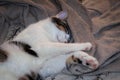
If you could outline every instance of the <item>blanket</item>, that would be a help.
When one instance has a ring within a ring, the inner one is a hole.
[[[21,31],[29,25],[33,23],[46,18],[50,16],[56,15],[59,12],[64,10],[68,12],[68,15],[67,22],[72,32],[73,36],[75,42],[90,42],[94,45],[93,46],[92,50],[88,53],[93,56],[96,57],[100,64],[100,66],[97,70],[93,71],[87,72],[84,70],[86,73],[82,73],[75,71],[76,68],[81,69],[81,65],[76,65],[70,69],[72,71],[68,71],[65,69],[58,74],[54,76],[54,79],[55,80],[106,80],[120,80],[120,29],[120,1],[118,0],[83,0],[83,3],[82,0],[0,0],[0,43],[1,45],[4,41],[12,39],[15,36]],[[51,78],[51,76],[47,78],[45,79],[47,80],[53,80],[53,75]]]

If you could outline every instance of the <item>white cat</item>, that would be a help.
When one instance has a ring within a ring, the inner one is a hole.
[[[43,77],[44,77],[60,72],[66,65],[66,64],[68,65],[67,67],[69,68],[69,64],[73,63],[75,58],[76,59],[78,59],[82,61],[82,64],[92,69],[96,69],[99,65],[98,61],[93,57],[82,51],[83,50],[89,50],[92,48],[92,44],[88,42],[86,43],[66,43],[70,36],[63,31],[57,28],[59,21],[64,19],[67,17],[67,13],[65,12],[60,12],[60,13],[53,17],[48,18],[40,21],[36,23],[30,25],[13,39],[2,44],[0,48],[0,55],[5,56],[6,58],[5,60],[0,62],[0,80],[19,80],[26,79],[22,76],[24,76],[33,72],[38,73]],[[55,21],[59,20],[58,21],[58,22]]]

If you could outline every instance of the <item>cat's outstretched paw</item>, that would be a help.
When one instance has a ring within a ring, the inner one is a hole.
[[[60,31],[57,36],[58,41],[63,43],[68,41],[68,40],[70,36],[66,33],[62,31]]]
[[[92,46],[93,45],[89,42],[85,42],[87,43],[83,43],[85,44],[84,48],[86,49],[83,50],[87,51],[91,50]]]
[[[77,51],[79,52],[74,52],[72,56],[69,57],[66,61],[67,68],[68,68],[73,64],[83,64],[83,65],[88,67],[92,69],[97,69],[99,65],[98,60],[97,62],[96,58],[93,57],[82,51]]]

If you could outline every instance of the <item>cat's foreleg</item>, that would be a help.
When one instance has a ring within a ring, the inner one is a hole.
[[[86,43],[42,43],[38,45],[38,46],[33,49],[34,50],[38,52],[38,54],[39,52],[42,57],[42,55],[45,56],[51,57],[52,55],[52,57],[58,55],[60,55],[73,52],[77,51],[86,50],[90,50],[92,48],[92,44],[88,42]]]

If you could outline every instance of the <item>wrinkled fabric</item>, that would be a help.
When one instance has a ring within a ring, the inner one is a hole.
[[[119,80],[120,78],[120,27],[120,1],[118,0],[86,0],[82,3],[78,0],[0,0],[0,43],[1,45],[4,41],[12,39],[15,36],[29,25],[38,21],[57,14],[59,12],[63,10],[68,12],[68,16],[67,21],[69,26],[72,31],[73,37],[75,42],[91,42],[93,45],[93,47],[89,54],[97,58],[100,64],[100,66],[97,70],[93,71],[83,74],[75,71],[75,68],[81,69],[81,65],[77,65],[71,69],[71,71],[64,70],[60,73],[54,76],[54,79],[57,80],[97,80],[101,79],[106,80]],[[53,76],[49,76],[51,77],[46,78],[46,80],[51,80]]]

